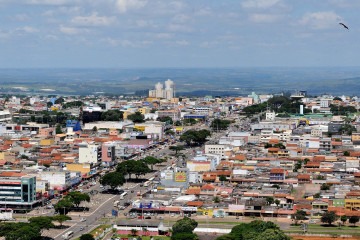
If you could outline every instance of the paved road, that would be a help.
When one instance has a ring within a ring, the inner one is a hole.
[[[76,220],[72,226],[68,228],[57,234],[54,238],[56,240],[60,240],[65,232],[70,231],[74,231],[74,237],[71,239],[74,239],[87,232],[89,232],[101,224],[100,220],[104,217],[111,217],[111,211],[114,209],[113,202],[119,199],[122,204],[127,201],[136,199],[137,191],[143,193],[148,188],[144,187],[140,187],[140,183],[132,183],[128,182],[125,188],[129,188],[124,191],[128,192],[124,200],[120,200],[119,195],[113,195],[98,193],[97,196],[103,196],[102,199],[106,199],[106,201],[102,202],[101,205],[94,209],[89,213],[80,214],[80,218],[77,213],[70,213],[70,217],[71,216]],[[174,159],[168,157],[168,161],[160,167],[154,167],[155,172],[146,175],[145,178],[148,179],[154,176],[157,172],[162,170],[172,165],[174,160]],[[169,156],[173,152],[167,148],[170,146],[165,146],[164,149],[158,150],[154,152],[153,156],[156,157],[164,156]],[[123,211],[118,211],[122,214],[129,211],[130,207]],[[93,189],[99,189],[98,183],[96,186],[91,188],[86,191]],[[185,154],[189,155],[192,154],[192,151],[189,151]],[[86,219],[86,221],[80,221],[81,218]],[[145,153],[142,155],[149,155],[149,153]],[[84,228],[83,231],[79,229]]]

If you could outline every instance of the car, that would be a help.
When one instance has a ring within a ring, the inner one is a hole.
[[[150,216],[146,216],[145,219],[151,219],[151,217]]]
[[[80,227],[80,231],[83,231],[84,229],[84,227]]]
[[[134,193],[134,190],[131,190],[131,193]]]
[[[86,220],[86,218],[81,218],[80,220],[81,222],[85,222]]]
[[[136,218],[140,219],[144,219],[144,216],[139,216]]]

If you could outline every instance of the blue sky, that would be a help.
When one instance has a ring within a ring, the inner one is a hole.
[[[360,1],[354,0],[178,0],[0,0],[0,68],[65,67],[107,67],[111,68],[146,67],[260,67],[283,66],[360,66],[360,13]],[[350,30],[343,29],[338,22],[343,22],[349,26]]]

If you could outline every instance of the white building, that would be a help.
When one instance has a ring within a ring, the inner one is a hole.
[[[11,115],[9,111],[10,110],[2,110],[4,111],[0,111],[0,122],[2,122],[11,121],[12,119]]]
[[[159,82],[155,85],[155,89],[153,90],[149,90],[149,97],[164,98],[168,100],[170,100],[173,98],[174,98],[175,93],[174,88],[174,83],[172,80],[168,79],[169,80],[165,81],[165,90],[163,84]]]
[[[71,186],[71,179],[70,172],[68,171],[44,171],[40,173],[39,173],[37,177],[38,178],[39,178],[42,180],[48,181],[50,188],[56,190],[61,191],[65,190]]]
[[[89,144],[85,143],[83,144],[79,144],[79,163],[93,163],[95,164],[101,161],[101,147],[95,144]]]

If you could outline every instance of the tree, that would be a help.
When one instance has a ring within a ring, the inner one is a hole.
[[[196,234],[192,233],[176,233],[171,236],[171,240],[198,240],[199,238]]]
[[[44,230],[42,229],[46,229],[48,230],[49,228],[53,228],[54,226],[52,222],[52,219],[53,218],[45,216],[47,217],[39,216],[41,217],[33,217],[29,219],[30,224],[31,226],[35,226],[39,227],[40,231]]]
[[[350,152],[348,151],[344,151],[343,154],[345,156],[350,156]]]
[[[62,134],[63,132],[60,124],[57,124],[56,127],[56,131],[55,129],[56,134]]]
[[[231,121],[228,120],[214,119],[211,124],[210,127],[213,131],[224,130],[226,130],[229,126],[231,122]]]
[[[219,181],[223,182],[226,181],[227,181],[227,180],[226,176],[222,175],[220,176],[219,177]]]
[[[329,225],[330,225],[337,220],[338,216],[335,214],[336,213],[331,211],[329,212],[322,213],[324,214],[321,217],[321,222],[326,223]]]
[[[168,124],[173,124],[173,121],[171,117],[167,116],[163,117],[161,117],[157,118],[157,121],[164,122],[166,122]]]
[[[105,186],[110,186],[113,190],[123,185],[125,181],[124,175],[122,173],[116,172],[112,172],[105,174],[100,180],[100,184],[104,185]]]
[[[294,220],[295,225],[298,225],[298,221],[301,221],[306,219],[306,212],[302,210],[297,210],[297,212],[290,217]]]
[[[95,239],[92,234],[84,234],[80,236],[79,240],[95,240]]]
[[[290,237],[286,236],[281,230],[277,229],[266,229],[266,230],[258,235],[254,240],[290,240]]]
[[[169,149],[173,151],[175,151],[175,155],[177,155],[180,151],[184,150],[184,146],[183,145],[179,145],[177,146],[170,146]]]
[[[274,203],[278,206],[277,207],[280,205],[280,200],[279,199],[275,199]]]
[[[64,102],[64,98],[60,97],[61,98],[56,99],[54,103],[57,104],[62,104]]]
[[[147,164],[143,161],[139,161],[129,160],[130,161],[125,161],[118,164],[117,169],[116,171],[123,174],[124,175],[129,174],[130,179],[131,177],[132,176],[130,175],[135,174],[136,178],[137,178],[141,175],[151,172],[151,171]]]
[[[85,201],[90,202],[90,198],[89,194],[86,193],[82,193],[78,191],[73,191],[75,192],[71,192],[65,197],[68,199],[77,207],[81,204],[81,202]]]
[[[55,221],[59,222],[60,226],[61,227],[63,223],[64,222],[69,220],[73,220],[72,219],[70,216],[64,215],[56,215],[52,217],[52,220]]]
[[[144,122],[144,115],[139,112],[135,112],[137,113],[131,114],[126,118],[129,120],[133,121],[135,123],[140,123]]]
[[[4,235],[6,240],[36,240],[41,239],[41,230],[38,226],[29,224],[23,225],[18,224],[14,231],[9,232]]]
[[[138,231],[139,230],[133,229],[131,229],[131,234],[132,236],[136,236]]]
[[[268,221],[268,222],[257,220],[256,220],[249,223],[242,223],[233,227],[229,235],[231,235],[234,239],[249,240],[258,240],[258,237],[264,232],[269,229],[276,231],[280,231],[278,235],[282,232],[277,225],[273,223]],[[282,238],[286,240],[290,238]]]
[[[180,233],[192,233],[194,229],[198,226],[198,223],[194,220],[187,217],[184,217],[184,218],[177,221],[172,227],[173,235]]]
[[[119,121],[123,119],[123,112],[118,110],[110,110],[103,112],[101,115],[101,120],[104,121]]]
[[[162,163],[163,161],[154,157],[148,156],[143,159],[143,160],[146,164],[151,166],[151,170],[153,170],[153,166],[159,163]]]
[[[211,132],[205,129],[199,130],[199,131],[191,129],[183,133],[180,137],[180,141],[186,142],[187,145],[198,144],[202,144],[205,142],[206,142],[207,137],[211,136]]]
[[[268,205],[270,205],[274,203],[274,198],[270,196],[268,197],[266,197],[266,201]]]
[[[324,191],[327,190],[331,189],[330,188],[330,186],[331,185],[324,183],[322,184],[320,189]]]
[[[349,223],[352,224],[354,224],[354,227],[358,221],[359,222],[360,219],[359,216],[351,216],[349,219]]]
[[[343,226],[347,220],[348,219],[346,215],[344,215],[340,217],[341,222],[343,222]]]
[[[56,204],[54,206],[55,210],[59,213],[65,215],[67,214],[71,207],[72,208],[74,206],[73,202],[68,199],[69,198],[65,198],[61,200]]]
[[[92,128],[92,132],[95,133],[98,131],[97,126],[95,126]]]
[[[213,199],[214,203],[220,203],[220,198],[217,196],[216,195]]]

